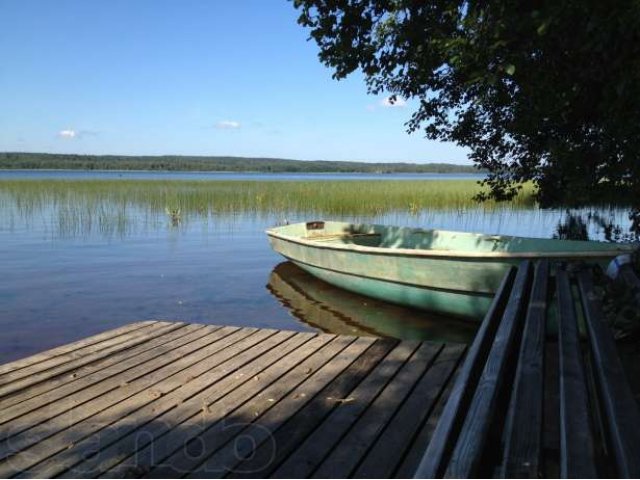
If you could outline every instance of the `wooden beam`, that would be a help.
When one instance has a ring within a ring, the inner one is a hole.
[[[494,337],[509,298],[516,273],[516,268],[511,268],[505,275],[490,307],[470,347],[466,357],[457,377],[446,405],[427,448],[414,475],[415,478],[436,478],[441,477],[446,466],[446,461],[453,448],[474,392],[493,342]]]
[[[549,261],[542,261],[536,264],[532,292],[528,307],[518,360],[518,365],[514,382],[514,392],[510,403],[508,419],[505,429],[505,451],[503,461],[503,475],[507,478],[539,478],[539,469],[542,439],[544,384],[544,351],[549,273]]]
[[[565,478],[593,478],[597,476],[595,457],[594,440],[592,434],[592,421],[589,411],[588,394],[582,360],[582,355],[576,315],[568,274],[565,270],[557,269],[556,278],[558,301],[558,325],[560,404],[560,477]]]
[[[577,276],[590,344],[590,350],[593,357],[593,365],[601,402],[605,415],[604,423],[607,429],[607,435],[616,463],[618,475],[623,478],[640,478],[640,413],[622,366],[611,331],[606,324],[601,302],[593,290],[592,272],[583,271]]]
[[[476,475],[485,451],[492,426],[498,414],[498,400],[503,389],[510,386],[506,377],[509,363],[517,349],[518,331],[521,327],[526,301],[528,297],[531,272],[531,262],[525,261],[520,265],[506,309],[497,331],[472,400],[466,413],[464,422],[454,449],[449,460],[445,474],[445,478],[468,478]]]

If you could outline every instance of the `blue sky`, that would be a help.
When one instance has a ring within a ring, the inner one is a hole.
[[[0,113],[0,151],[39,151],[44,152],[145,155],[166,154],[256,156],[307,159],[468,163],[465,150],[453,145],[424,140],[421,134],[407,135],[404,125],[412,111],[411,101],[403,106],[385,107],[384,97],[368,96],[362,76],[358,74],[339,82],[331,79],[331,71],[319,63],[316,44],[307,40],[308,32],[296,23],[297,13],[290,2],[283,0],[0,0]]]

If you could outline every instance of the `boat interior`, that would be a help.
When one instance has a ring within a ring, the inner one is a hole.
[[[325,244],[348,245],[382,248],[482,252],[553,252],[609,251],[619,248],[623,254],[624,246],[601,242],[593,242],[560,240],[481,234],[430,229],[423,229],[364,224],[356,224],[325,221],[316,221],[278,227],[272,230],[280,234]]]

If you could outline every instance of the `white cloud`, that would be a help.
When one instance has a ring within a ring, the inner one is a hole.
[[[224,120],[220,121],[215,124],[215,128],[222,129],[237,129],[241,127],[241,125],[239,122],[230,120]]]
[[[395,100],[392,104],[391,97],[385,97],[385,98],[381,100],[380,105],[384,107],[393,108],[401,108],[406,106],[406,102],[402,97],[396,96]]]
[[[98,135],[99,131],[91,130],[65,129],[58,132],[57,136],[60,138],[69,140],[76,139],[81,139],[89,136],[93,136]]]
[[[58,132],[58,136],[61,138],[70,139],[76,138],[78,136],[78,132],[76,130],[70,129],[65,129],[67,130],[62,130]]]

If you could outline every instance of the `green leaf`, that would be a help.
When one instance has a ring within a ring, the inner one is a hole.
[[[548,20],[547,22],[543,22],[537,29],[538,36],[539,35],[543,36],[546,32],[549,24]]]
[[[505,72],[509,75],[513,75],[514,74],[516,69],[515,65],[511,64],[507,64],[505,68]]]

